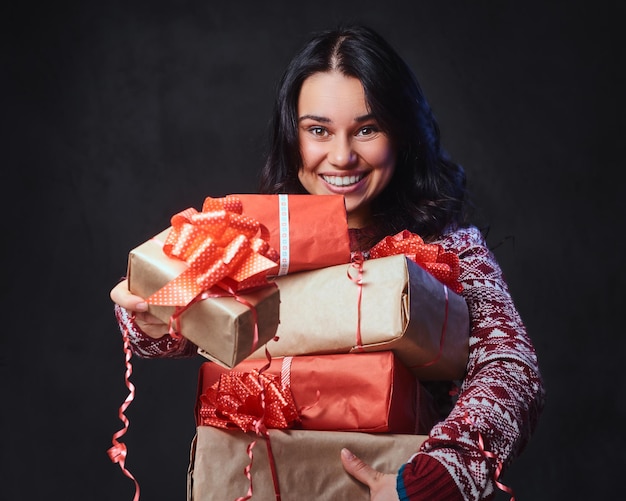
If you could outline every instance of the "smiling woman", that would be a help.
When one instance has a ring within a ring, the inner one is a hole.
[[[297,176],[305,189],[312,194],[344,194],[348,219],[350,228],[360,228],[366,226],[370,219],[372,202],[390,182],[395,166],[395,152],[390,139],[370,112],[361,82],[356,78],[346,76],[335,70],[315,74],[304,80],[298,103],[299,140],[302,159],[302,167]]]
[[[363,26],[348,26],[315,35],[290,62],[279,84],[272,120],[269,153],[261,175],[260,192],[275,194],[343,194],[349,220],[351,252],[365,258],[378,241],[408,230],[440,250],[457,255],[460,272],[460,293],[470,313],[469,358],[463,381],[444,381],[431,386],[441,404],[441,418],[415,454],[389,472],[377,472],[345,449],[340,453],[345,470],[368,487],[372,500],[451,501],[494,500],[496,488],[509,489],[498,479],[503,470],[523,450],[535,428],[544,404],[544,389],[534,346],[516,309],[501,270],[482,233],[468,221],[464,168],[449,159],[440,145],[438,125],[412,71],[389,44],[375,32]],[[129,332],[134,352],[147,357],[193,356],[197,349],[188,339],[168,335],[166,325],[132,313],[148,309],[144,299],[129,293],[127,283],[122,282],[111,291],[122,332]],[[318,303],[302,307],[319,308]]]

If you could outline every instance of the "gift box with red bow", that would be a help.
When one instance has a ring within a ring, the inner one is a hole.
[[[342,196],[233,195],[222,198],[206,197],[201,211],[189,208],[171,217],[172,226],[132,250],[129,255],[128,274],[130,291],[147,299],[150,312],[169,325],[171,335],[183,335],[197,345],[201,353],[210,359],[230,368],[273,337],[277,329],[279,310],[279,292],[268,277],[306,268],[321,267],[350,260],[346,213]],[[334,230],[329,232],[314,221],[332,225]]]
[[[255,370],[269,377],[272,384],[280,386],[282,392],[291,392],[298,417],[297,428],[313,430],[406,433],[427,433],[437,420],[432,396],[403,365],[391,351],[356,354],[339,354],[272,358],[268,367],[267,360],[245,360],[229,370],[211,362],[202,365],[200,371],[196,412],[197,425],[230,426],[226,419],[237,414],[249,414],[251,398],[265,389],[252,380],[252,386],[245,383],[248,374]],[[268,394],[264,397],[266,406],[275,405],[272,399],[283,402],[284,398],[277,392]]]
[[[187,501],[218,501],[240,499],[257,499],[261,500],[278,499],[300,500],[321,499],[366,501],[370,499],[369,489],[345,472],[340,459],[340,450],[345,447],[380,471],[395,474],[404,463],[416,452],[427,437],[423,435],[377,434],[354,432],[269,429],[266,437],[259,437],[254,433],[237,430],[226,430],[209,426],[199,426],[191,448]],[[250,479],[246,476],[249,467]]]
[[[360,262],[291,274],[274,279],[281,296],[280,321],[276,337],[250,356],[255,359],[265,357],[265,347],[274,356],[287,356],[392,350],[403,364],[421,380],[449,380],[462,379],[465,374],[469,351],[469,314],[464,298],[449,288],[459,289],[452,280],[448,286],[428,271],[426,266],[418,264],[405,254],[396,254]]]
[[[259,346],[268,341],[275,335],[279,320],[279,290],[274,286],[270,285],[249,291],[230,293],[217,286],[201,292],[186,305],[183,303],[167,305],[149,304],[149,312],[167,324],[174,319],[172,328],[193,342],[201,349],[204,356],[227,367],[231,367],[245,358]],[[130,251],[128,273],[130,291],[142,297],[148,298],[188,269],[185,263],[169,257],[163,253],[163,242],[170,230],[166,230]]]

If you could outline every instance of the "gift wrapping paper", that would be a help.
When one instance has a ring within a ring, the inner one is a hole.
[[[340,458],[341,448],[346,447],[375,468],[386,473],[395,473],[416,452],[427,437],[423,435],[377,434],[354,432],[270,429],[267,438],[236,430],[227,430],[206,426],[199,426],[191,448],[188,476],[188,488],[187,501],[224,501],[246,496],[250,483],[243,471],[251,463],[246,448],[254,442],[251,472],[252,488],[252,500],[267,500],[276,499],[266,441],[270,441],[273,461],[278,479],[282,501],[295,501],[316,499],[331,500],[370,501],[368,488],[350,476],[343,468]]]
[[[280,195],[238,194],[234,196],[240,199],[243,207],[243,212],[252,216],[269,230],[268,242],[272,248],[280,252],[280,261],[283,269],[272,270],[272,274],[279,275],[312,269],[322,268],[351,261],[346,209],[343,195]]]
[[[280,321],[275,338],[265,344],[272,356],[286,356],[392,350],[403,364],[421,380],[455,380],[464,378],[469,352],[469,315],[464,297],[451,291],[423,268],[403,255],[394,255],[364,261],[359,286],[354,264],[337,265],[321,269],[299,272],[275,278],[280,294]],[[250,358],[265,358],[265,347],[254,352]]]
[[[242,373],[265,369],[263,373],[275,376],[292,393],[300,419],[297,428],[322,431],[338,431],[385,432],[411,434],[428,432],[434,423],[436,413],[431,395],[390,350],[380,352],[337,354],[272,358],[270,366],[264,369],[267,360],[245,360],[229,370],[208,361],[200,367],[196,413],[197,425],[211,424],[205,418],[211,414],[205,411],[216,408],[214,393],[206,391],[211,387],[218,391],[233,391],[221,386],[229,381],[219,378],[225,374]]]
[[[180,333],[199,347],[206,357],[226,367],[232,367],[251,354],[254,348],[255,328],[258,329],[258,347],[272,339],[276,332],[279,320],[279,309],[280,299],[278,289],[271,285],[250,291],[237,293],[239,300],[219,287],[208,289],[206,296],[217,296],[201,300],[190,306],[180,317]],[[167,229],[132,250],[129,255],[128,269],[129,289],[134,294],[147,298],[187,269],[187,264],[183,261],[171,258],[164,254],[162,246],[170,230]],[[156,305],[149,304],[149,312],[167,324],[177,308],[176,306]]]

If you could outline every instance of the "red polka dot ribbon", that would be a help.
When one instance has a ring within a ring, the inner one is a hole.
[[[163,246],[163,251],[168,257],[183,260],[189,265],[186,270],[148,298],[147,303],[154,305],[186,306],[199,294],[223,281],[230,288],[238,291],[270,283],[266,279],[270,270],[277,268],[278,252],[268,245],[269,233],[257,220],[243,214],[242,202],[235,195],[222,198],[206,197],[201,213],[193,208],[189,208],[176,214],[171,218],[172,228]]]
[[[386,237],[374,246],[370,251],[370,258],[377,258],[400,254],[404,254],[410,259],[419,265],[456,293],[462,292],[462,285],[459,281],[460,268],[458,256],[452,252],[445,251],[441,245],[435,244],[426,244],[421,237],[407,230],[403,230],[395,235]]]
[[[258,369],[247,372],[240,372],[234,371],[222,374],[217,382],[206,390],[200,397],[201,406],[200,410],[201,424],[211,426],[230,429],[238,429],[257,432],[266,428],[286,429],[290,427],[300,419],[290,389],[282,386],[280,376],[271,374],[260,373]]]

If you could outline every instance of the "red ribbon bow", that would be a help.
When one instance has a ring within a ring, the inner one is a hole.
[[[171,218],[172,228],[163,247],[163,251],[167,256],[185,261],[189,265],[186,270],[148,298],[147,303],[154,305],[166,305],[185,306],[201,293],[213,286],[225,283],[225,288],[237,290],[268,284],[267,277],[269,270],[277,267],[278,253],[268,245],[268,231],[254,219],[243,214],[242,202],[235,195],[218,199],[207,197],[204,202],[202,212],[189,208],[176,214]]]
[[[404,254],[410,259],[427,270],[433,276],[457,293],[462,292],[462,285],[459,281],[460,269],[458,256],[452,252],[446,251],[438,244],[426,244],[420,236],[407,230],[403,230],[395,235],[386,237],[375,245],[370,251],[370,258],[377,258],[400,254]]]
[[[238,428],[244,431],[253,431],[259,434],[264,434],[267,428],[285,429],[294,425],[300,418],[290,389],[282,387],[279,376],[269,374],[265,374],[256,369],[250,372],[232,372],[221,374],[219,380],[212,386],[206,389],[204,393],[200,398],[201,406],[200,410],[201,424],[211,426],[223,428]]]

